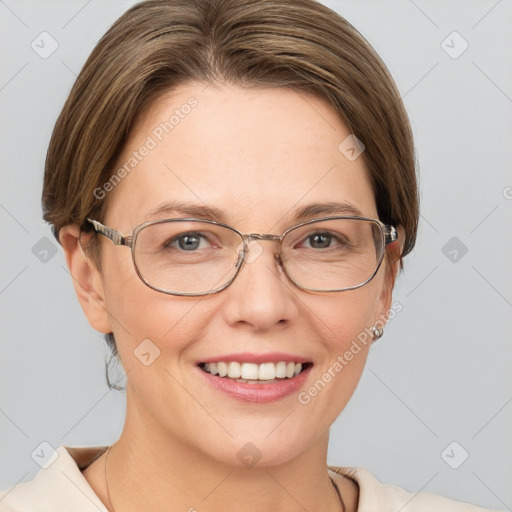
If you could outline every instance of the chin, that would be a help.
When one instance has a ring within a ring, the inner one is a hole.
[[[248,432],[238,435],[231,431],[233,438],[220,440],[212,442],[205,448],[205,452],[213,459],[224,464],[238,468],[267,467],[277,466],[284,464],[297,457],[306,449],[304,433],[292,435],[284,429],[280,436],[266,428],[260,430],[259,434],[255,432]],[[273,429],[279,424],[274,422]]]

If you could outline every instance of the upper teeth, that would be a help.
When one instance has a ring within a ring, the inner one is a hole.
[[[278,378],[291,378],[300,373],[302,369],[302,363],[286,362],[282,361],[275,363],[271,362],[262,364],[234,362],[225,362],[205,363],[203,367],[204,370],[214,375],[218,374],[221,377],[229,377],[234,379],[261,380],[272,380]]]

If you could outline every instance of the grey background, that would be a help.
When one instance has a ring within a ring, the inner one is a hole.
[[[335,465],[365,466],[381,480],[410,490],[437,493],[483,506],[510,510],[512,506],[512,409],[511,334],[512,330],[511,144],[512,128],[512,1],[389,1],[324,1],[345,17],[372,43],[394,76],[408,109],[415,134],[420,168],[422,215],[417,248],[405,261],[405,270],[398,281],[394,297],[404,308],[387,327],[383,339],[372,349],[367,368],[353,399],[332,428],[328,462]],[[28,1],[0,0],[1,76],[0,221],[1,403],[0,489],[32,479],[40,468],[30,455],[43,441],[53,445],[98,445],[114,443],[122,429],[125,407],[125,393],[107,390],[103,363],[107,354],[102,337],[88,326],[76,299],[62,253],[41,217],[40,198],[45,153],[53,125],[77,73],[94,45],[107,28],[133,1]],[[44,60],[30,45],[45,30],[59,43],[55,52]],[[458,58],[465,41],[470,45]]]

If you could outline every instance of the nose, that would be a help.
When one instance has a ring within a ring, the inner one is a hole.
[[[242,324],[249,326],[256,331],[262,331],[270,329],[275,325],[287,325],[298,316],[298,305],[296,296],[299,290],[295,290],[293,285],[287,278],[282,269],[277,255],[275,238],[264,238],[252,237],[247,241],[248,251],[245,255],[242,265],[236,278],[228,288],[224,290],[226,303],[223,309],[226,319],[231,325]]]

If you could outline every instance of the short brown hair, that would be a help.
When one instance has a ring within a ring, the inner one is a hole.
[[[363,157],[373,186],[378,215],[383,222],[404,228],[405,238],[402,255],[409,253],[415,244],[419,212],[414,148],[411,128],[399,93],[386,67],[371,46],[351,24],[329,8],[312,0],[148,0],[132,7],[113,24],[94,49],[79,75],[56,123],[47,154],[42,199],[44,219],[50,223],[57,240],[61,227],[75,223],[88,231],[87,216],[102,221],[108,204],[108,195],[104,200],[96,198],[94,191],[108,181],[137,117],[158,97],[177,86],[189,82],[228,82],[236,85],[287,87],[319,96],[332,105],[350,130],[365,146]]]

